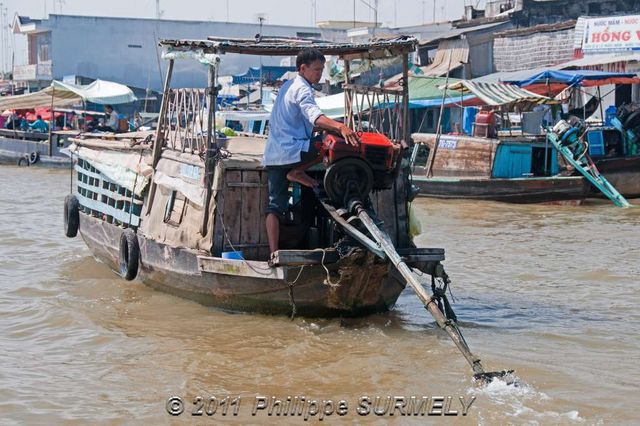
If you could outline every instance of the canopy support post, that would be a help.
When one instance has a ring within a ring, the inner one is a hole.
[[[209,106],[208,111],[207,134],[205,162],[205,195],[203,213],[203,219],[200,231],[201,236],[206,236],[208,226],[209,208],[212,192],[213,178],[216,159],[219,148],[217,142],[216,125],[215,121],[217,104],[217,67],[210,64],[208,72],[208,102]]]
[[[52,94],[51,96],[50,113],[51,113],[49,126],[48,143],[48,154],[50,157],[53,156],[53,139],[52,135],[54,119],[54,113],[53,109],[54,103],[55,90],[55,86],[53,86]]]
[[[428,177],[432,177],[432,169],[434,164],[437,151],[441,135],[441,125],[447,91],[450,72],[451,61],[452,55],[450,55],[449,60],[448,67],[446,75],[445,86],[443,92],[442,100],[440,109],[440,113],[438,119],[436,131],[436,139],[431,156],[431,160],[428,167],[426,175]]]
[[[173,69],[174,61],[172,58],[169,62],[164,84],[163,96],[158,120],[155,139],[153,147],[153,160],[152,162],[153,174],[151,179],[149,195],[146,204],[146,214],[148,215],[150,212],[156,190],[156,185],[153,180],[155,173],[157,164],[160,158],[164,141],[164,135],[163,128],[169,100],[169,95],[170,83]]]

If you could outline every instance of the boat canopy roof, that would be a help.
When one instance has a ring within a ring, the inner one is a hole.
[[[493,106],[499,106],[520,103],[551,104],[556,104],[560,101],[540,95],[521,88],[515,85],[508,84],[475,82],[468,80],[461,80],[456,83],[447,86],[449,90],[454,90],[464,93],[470,93],[476,96],[483,104]]]
[[[88,85],[77,85],[54,80],[49,87],[37,92],[21,95],[4,97],[0,98],[0,110],[9,109],[34,109],[40,107],[49,107],[52,105],[55,107],[72,105],[82,100],[103,105],[128,103],[136,100],[135,96],[129,87],[118,83],[101,80],[97,80]]]
[[[529,86],[535,84],[547,84],[560,83],[572,86],[576,85],[585,86],[598,86],[610,84],[639,84],[640,80],[635,73],[610,72],[591,70],[553,70],[549,69],[523,78],[514,78],[502,80],[503,82],[520,86]]]
[[[368,59],[373,59],[391,57],[413,52],[417,44],[417,40],[410,36],[401,36],[388,39],[382,39],[364,43],[338,43],[320,40],[297,38],[273,37],[264,36],[256,39],[248,39],[209,37],[205,40],[182,39],[178,40],[167,39],[160,41],[160,45],[169,51],[201,51],[206,54],[219,54],[232,53],[252,55],[279,56],[296,56],[301,49],[308,47],[316,48],[324,54],[342,56],[349,59],[363,58]]]

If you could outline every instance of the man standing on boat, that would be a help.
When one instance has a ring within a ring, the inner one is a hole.
[[[306,173],[306,169],[322,161],[310,140],[314,127],[341,134],[347,143],[354,145],[359,143],[356,133],[346,125],[326,117],[315,102],[313,85],[320,81],[326,59],[318,49],[306,48],[297,55],[296,64],[298,75],[284,84],[278,94],[271,115],[269,126],[269,134],[262,163],[268,171],[269,203],[267,210],[266,227],[271,253],[277,251],[280,231],[280,220],[285,214],[289,198],[288,191],[289,181],[296,182],[309,187],[315,187],[319,184]]]

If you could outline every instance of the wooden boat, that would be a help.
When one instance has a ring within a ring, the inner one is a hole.
[[[640,112],[624,113],[630,108],[624,105],[619,112],[618,116],[612,119],[612,126],[587,126],[584,138],[588,143],[589,154],[593,160],[598,169],[623,196],[633,198],[640,197]],[[589,192],[595,196],[600,195],[596,188],[591,187]]]
[[[404,81],[408,81],[408,55],[415,50],[416,40],[409,37],[359,44],[339,44],[298,40],[265,39],[253,40],[175,40],[162,42],[169,65],[155,139],[108,141],[76,138],[70,152],[75,161],[75,193],[65,198],[65,234],[71,238],[79,232],[93,254],[129,280],[136,278],[155,288],[229,310],[311,316],[356,316],[389,310],[408,284],[441,328],[449,335],[471,367],[477,380],[488,382],[509,372],[486,372],[463,338],[446,293],[450,281],[443,267],[444,249],[416,249],[409,234],[409,202],[414,192],[410,189],[408,163],[402,159],[403,141],[409,141],[408,84],[396,89],[368,88],[349,83],[351,59],[381,59],[397,56],[402,57]],[[228,53],[293,56],[309,45],[344,59],[346,121],[353,128],[361,128],[364,119],[375,128],[388,128],[388,137],[368,132],[357,147],[327,136],[323,142],[328,169],[312,171],[325,182],[322,192],[292,187],[288,226],[281,227],[280,250],[270,255],[265,226],[265,209],[268,199],[267,174],[260,164],[265,144],[264,138],[241,136],[219,140],[215,125],[218,55]],[[208,90],[169,88],[175,59],[190,55],[209,64]],[[369,109],[368,114],[354,114],[353,101],[360,96],[385,107]],[[430,275],[433,295],[429,295],[414,270]]]
[[[412,163],[413,176],[411,181],[420,189],[419,196],[439,198],[476,199],[516,203],[564,202],[569,201],[579,202],[586,197],[587,186],[582,176],[572,176],[560,173],[557,150],[542,139],[534,137],[490,138],[455,135],[417,134],[411,135],[416,145]],[[434,148],[439,138],[438,149]]]
[[[0,129],[0,164],[6,164],[24,166],[31,165],[49,167],[70,167],[70,162],[69,157],[63,154],[60,150],[64,148],[67,135],[63,132],[53,132],[51,140],[48,133],[44,132],[22,131],[18,130]]]
[[[266,171],[260,166],[265,138],[241,136],[219,139],[215,131],[215,110],[205,106],[215,104],[215,90],[191,89],[171,89],[170,84],[174,61],[170,53],[178,51],[183,55],[203,50],[211,54],[232,53],[256,53],[274,55],[294,55],[307,44],[205,41],[165,41],[169,63],[158,129],[153,140],[122,137],[117,142],[87,137],[72,139],[75,193],[66,200],[67,236],[78,231],[95,256],[129,279],[136,277],[152,287],[206,304],[233,310],[281,314],[291,313],[293,305],[297,314],[313,316],[360,315],[389,310],[407,284],[390,261],[354,241],[336,227],[336,220],[319,203],[311,192],[293,187],[289,225],[283,227],[282,250],[277,252],[271,262],[264,222],[268,196]],[[445,258],[443,249],[416,249],[409,236],[408,211],[408,169],[402,169],[391,189],[371,194],[371,204],[398,251],[414,267],[430,272]],[[349,59],[407,55],[415,47],[413,38],[359,45],[319,43],[317,47],[326,53],[340,55]],[[377,88],[376,95],[406,99],[406,89],[395,89],[391,95]],[[210,64],[209,87],[215,87],[217,61]],[[393,120],[409,119],[396,107]],[[390,137],[396,141],[409,136],[397,131]],[[366,89],[353,86],[346,89],[352,94]],[[241,251],[242,260],[228,259],[228,255],[237,257]]]

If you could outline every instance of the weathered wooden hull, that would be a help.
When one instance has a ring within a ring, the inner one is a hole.
[[[13,165],[17,165],[19,161],[32,153],[37,152],[39,155],[38,161],[30,165],[34,166],[53,167],[69,167],[71,161],[69,157],[63,155],[59,150],[57,146],[53,147],[53,155],[49,156],[49,145],[48,141],[42,141],[18,139],[2,136],[0,136],[0,164]],[[24,160],[22,164],[27,164]]]
[[[516,203],[539,203],[578,200],[584,200],[586,191],[584,178],[580,177],[556,177],[497,179],[475,178],[456,179],[452,178],[426,178],[413,176],[413,184],[419,187],[419,196],[448,199],[471,199],[486,200]]]
[[[626,197],[633,198],[640,197],[640,156],[631,156],[629,157],[623,157],[601,158],[594,161],[601,174],[603,174],[616,190]],[[603,195],[595,188],[590,186],[589,197],[600,197]]]
[[[217,258],[209,258],[189,249],[171,247],[138,235],[140,250],[140,267],[137,278],[151,287],[204,304],[230,310],[271,314],[290,314],[292,309],[289,283],[293,283],[292,293],[298,315],[314,317],[357,316],[386,311],[393,306],[405,286],[404,280],[396,273],[388,262],[382,262],[370,253],[360,251],[347,256],[336,263],[327,264],[331,280],[336,286],[326,285],[327,273],[321,265],[306,265],[301,272],[299,266],[268,268],[266,262],[251,262],[254,266],[252,271],[248,271],[245,262],[233,260],[222,261]],[[80,217],[80,232],[85,242],[96,257],[117,271],[118,263],[119,241],[123,229],[81,212]],[[202,263],[214,260],[225,263],[227,272],[215,273],[203,271]]]

